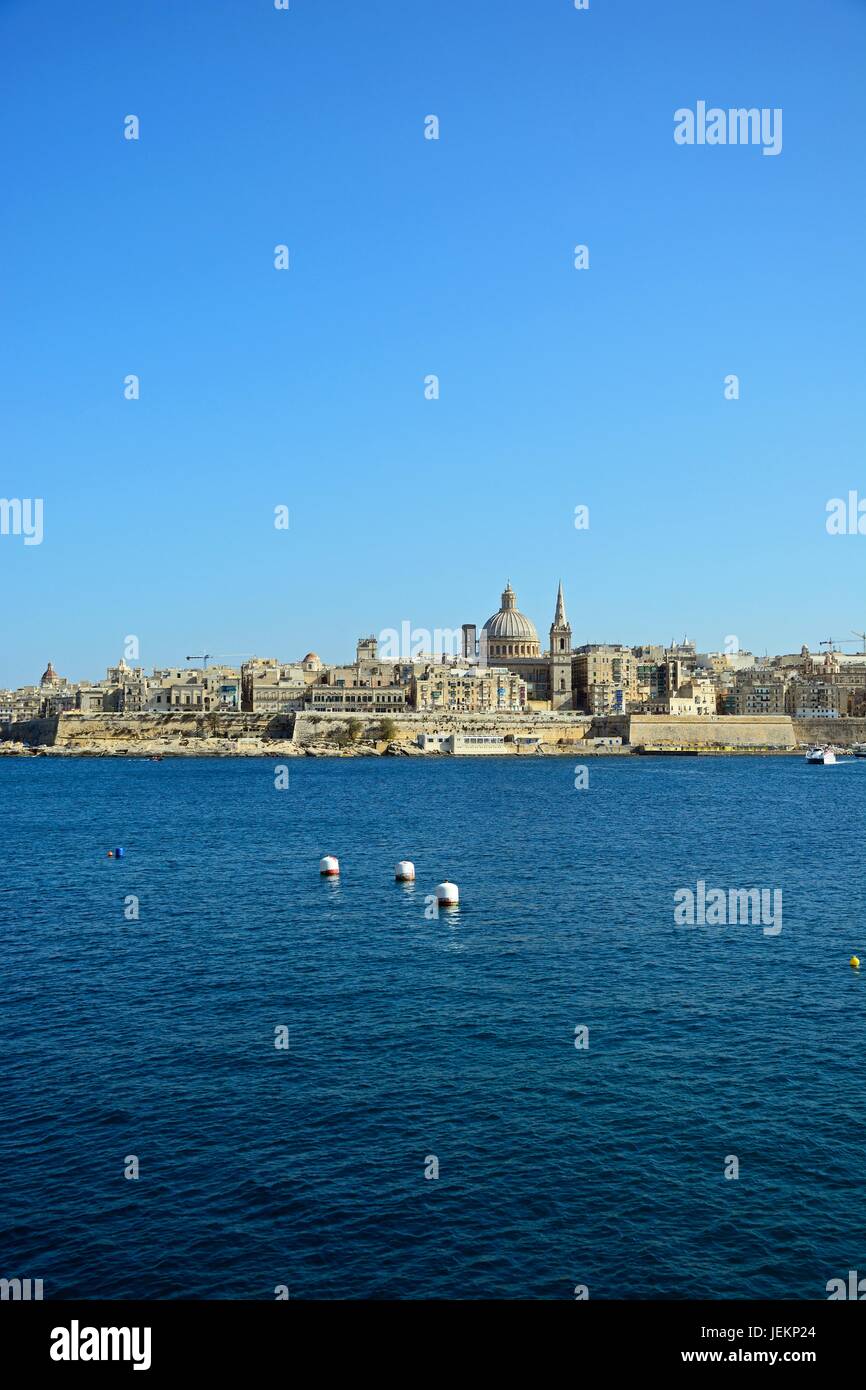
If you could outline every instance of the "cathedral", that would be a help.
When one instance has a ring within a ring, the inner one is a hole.
[[[542,652],[537,631],[532,621],[518,609],[515,592],[508,583],[501,597],[501,608],[484,623],[478,645],[478,656],[483,665],[506,668],[526,681],[528,700],[535,702],[548,702],[551,709],[572,709],[572,665],[571,628],[566,615],[563,589],[560,581],[554,618],[549,630],[549,650]]]

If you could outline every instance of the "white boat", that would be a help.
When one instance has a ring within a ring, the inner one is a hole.
[[[835,751],[832,746],[817,746],[807,751],[805,758],[806,762],[810,764],[816,764],[831,765],[836,763]]]
[[[866,743],[855,743],[852,750],[855,757],[866,757]]]

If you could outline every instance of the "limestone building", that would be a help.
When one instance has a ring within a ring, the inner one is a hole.
[[[637,702],[639,693],[638,661],[631,649],[623,646],[606,644],[588,644],[579,648],[572,661],[574,694],[577,708],[596,716],[626,713],[631,702]]]
[[[509,582],[501,596],[501,607],[484,623],[479,641],[478,656],[481,665],[505,668],[526,685],[526,700],[531,704],[547,703],[553,709],[572,709],[572,635],[566,612],[562,585],[560,581],[557,595],[554,618],[549,630],[549,648],[543,652],[535,624],[517,608],[516,595]],[[464,624],[464,634],[472,630],[472,624]]]
[[[496,711],[523,712],[526,707],[527,692],[525,680],[506,669],[474,666],[463,669],[456,667],[444,667],[440,664],[431,666],[412,679],[411,696],[413,705],[418,711],[441,710],[451,712],[491,712]]]

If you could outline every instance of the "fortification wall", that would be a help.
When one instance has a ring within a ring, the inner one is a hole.
[[[25,744],[29,746],[51,746],[55,743],[58,725],[58,717],[28,720],[0,725],[0,740]]]
[[[866,718],[840,718],[838,719],[797,719],[793,721],[798,744],[804,746],[829,743],[842,748],[850,748],[855,743],[866,743]]]
[[[286,739],[291,738],[294,715],[256,715],[240,713],[218,713],[206,715],[189,712],[172,711],[164,713],[118,714],[63,714],[52,719],[41,719],[3,726],[0,736],[5,740],[20,742],[32,747],[45,745],[74,750],[94,749],[186,741],[195,743],[213,740],[232,741],[245,738]]]
[[[817,743],[831,743],[843,748],[866,742],[866,719],[794,720],[787,716],[715,716],[710,718],[639,715],[598,718],[567,712],[538,712],[525,715],[403,712],[392,716],[321,712],[275,715],[219,712],[210,715],[173,711],[167,713],[67,715],[0,726],[0,741],[72,752],[117,752],[165,748],[191,752],[251,752],[258,746],[284,745],[288,751],[333,750],[348,742],[350,721],[356,721],[351,748],[384,751],[383,731],[400,747],[414,747],[419,733],[489,733],[539,739],[545,751],[569,752],[596,738],[621,738],[625,747],[718,751],[791,750]]]
[[[790,716],[732,716],[722,715],[707,717],[648,715],[631,715],[630,720],[629,741],[631,745],[665,749],[669,748],[723,750],[773,749],[780,750],[796,748],[798,743]]]
[[[392,741],[402,746],[414,745],[420,733],[448,734],[458,732],[537,737],[547,748],[579,742],[587,736],[593,722],[589,716],[564,713],[542,712],[524,715],[504,713],[491,714],[455,713],[439,711],[427,713],[401,712],[392,716],[360,712],[356,715],[329,713],[299,713],[296,718],[294,741],[303,747],[331,741],[348,728],[351,719],[361,724],[359,742],[382,742],[383,721],[393,736]]]

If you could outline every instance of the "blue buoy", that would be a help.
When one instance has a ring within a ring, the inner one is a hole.
[[[125,849],[121,847],[114,849],[114,858],[120,858],[125,856]]]

